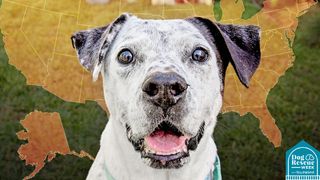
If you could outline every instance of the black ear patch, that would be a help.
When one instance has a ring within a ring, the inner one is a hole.
[[[74,48],[78,49],[84,45],[86,40],[84,35],[82,33],[78,33],[78,34],[73,35],[71,38],[73,48]]]
[[[81,65],[87,69],[87,70],[92,71],[95,63],[96,55],[98,53],[102,39],[102,35],[106,30],[108,26],[107,24],[107,26],[91,29],[77,32],[72,35],[71,39],[73,48],[75,48]]]
[[[118,17],[115,21],[108,25],[101,27],[91,29],[77,32],[72,35],[71,38],[73,48],[75,48],[81,65],[85,67],[88,70],[92,72],[95,66],[96,65],[101,63],[103,57],[101,57],[102,53],[104,56],[110,45],[115,38],[124,23],[131,15],[127,14],[123,14]]]
[[[261,53],[260,52],[260,28],[256,26],[250,25],[246,26],[238,25],[225,25],[217,23],[212,22],[211,20],[199,17],[186,19],[193,24],[202,32],[205,37],[209,37],[210,40],[214,41],[222,60],[222,65],[221,65],[223,77],[224,78],[226,69],[229,62],[231,63],[236,72],[238,77],[242,83],[247,87],[249,86],[249,82],[254,73],[258,67],[260,60]]]

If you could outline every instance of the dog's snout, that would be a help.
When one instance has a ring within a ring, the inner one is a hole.
[[[142,88],[146,98],[156,105],[161,107],[161,108],[165,110],[177,103],[179,99],[183,98],[186,93],[186,88],[187,90],[188,86],[186,82],[181,76],[176,73],[171,72],[173,73],[155,73],[148,77],[144,82]]]

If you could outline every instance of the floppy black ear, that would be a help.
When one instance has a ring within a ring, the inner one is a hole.
[[[73,48],[75,48],[81,65],[87,69],[87,70],[92,71],[97,57],[98,51],[99,51],[102,39],[102,35],[106,30],[108,27],[108,25],[105,26],[77,32],[72,35],[71,39]]]
[[[94,80],[96,80],[101,68],[101,62],[112,42],[116,37],[122,26],[127,20],[132,15],[127,14],[123,14],[110,24],[105,26],[81,31],[74,33],[71,37],[72,45],[76,50],[80,64],[88,70],[93,72]]]
[[[225,72],[228,64],[230,61],[235,70],[240,81],[247,87],[249,86],[249,82],[254,73],[258,67],[260,60],[261,53],[260,52],[260,29],[258,26],[250,25],[231,25],[233,24],[225,25],[221,24],[212,22],[211,20],[199,17],[194,17],[187,20],[196,26],[204,35],[209,41],[213,41],[221,57],[222,61],[221,67],[223,76],[225,76]]]

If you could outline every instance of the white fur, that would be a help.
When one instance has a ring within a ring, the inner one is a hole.
[[[97,156],[89,172],[87,179],[106,179],[106,171],[108,170],[113,177],[118,180],[135,179],[146,179],[150,180],[165,179],[197,179],[202,180],[207,176],[210,170],[212,170],[217,151],[216,146],[211,136],[216,122],[216,117],[220,110],[222,103],[222,97],[221,92],[222,86],[219,74],[215,52],[200,32],[190,23],[184,20],[142,20],[131,16],[123,26],[112,45],[101,69],[103,80],[104,95],[110,112],[109,121],[102,134],[101,141],[101,146]],[[185,79],[189,85],[186,100],[183,118],[179,120],[179,127],[183,129],[186,134],[193,136],[197,133],[202,121],[205,121],[205,128],[204,135],[195,151],[190,151],[190,161],[178,169],[154,169],[144,163],[139,152],[135,151],[132,145],[128,140],[126,135],[125,124],[129,124],[135,137],[143,137],[150,131],[151,121],[147,111],[152,111],[151,106],[142,101],[141,96],[142,92],[141,87],[144,80],[148,75],[156,71],[161,72],[174,71]],[[184,51],[192,53],[192,48],[200,45],[209,51],[209,60],[202,64],[192,62],[187,58],[182,58]],[[122,65],[117,62],[117,55],[122,48],[130,48],[137,53],[135,57],[137,58],[135,65]]]

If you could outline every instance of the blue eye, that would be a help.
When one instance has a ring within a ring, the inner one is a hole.
[[[133,60],[133,56],[132,52],[128,49],[123,49],[123,51],[122,49],[118,55],[118,61],[123,64],[128,64],[132,62]]]
[[[203,62],[207,60],[208,58],[208,53],[206,49],[205,51],[205,49],[201,47],[197,47],[193,52],[192,54],[192,58],[194,61]]]

